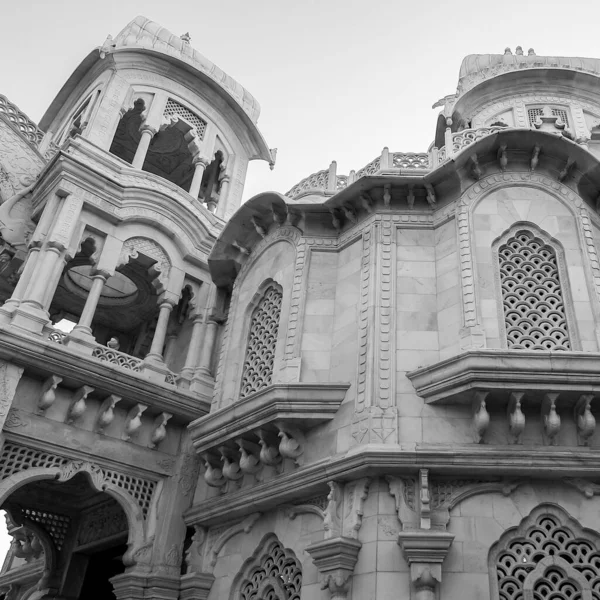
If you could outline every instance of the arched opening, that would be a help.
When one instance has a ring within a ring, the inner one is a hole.
[[[51,479],[33,480],[17,488],[7,497],[2,506],[7,514],[8,530],[13,540],[0,574],[0,589],[10,584],[11,598],[21,598],[37,589],[47,594],[71,600],[94,598],[111,600],[115,598],[110,578],[125,572],[125,566],[122,559],[127,550],[129,527],[126,513],[117,500],[105,492],[99,491],[91,484],[87,473],[80,472],[66,481]]]
[[[134,101],[134,106],[124,113],[120,120],[115,133],[109,152],[131,164],[132,162],[141,137],[140,127],[143,121],[143,114],[146,108],[144,100],[139,98]]]

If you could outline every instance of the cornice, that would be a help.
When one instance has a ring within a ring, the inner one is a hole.
[[[189,429],[196,451],[200,453],[238,437],[250,431],[277,421],[292,421],[299,430],[306,430],[333,418],[345,396],[350,384],[346,383],[291,383],[289,384],[275,384],[238,401],[222,409],[200,418],[189,425]]]
[[[418,395],[424,398],[427,403],[454,403],[471,404],[473,390],[497,391],[509,391],[561,392],[575,396],[600,389],[600,354],[587,352],[548,352],[517,350],[498,350],[491,349],[469,351],[434,364],[407,373]]]
[[[211,497],[195,504],[183,515],[188,525],[211,525],[228,519],[239,518],[256,511],[264,512],[286,503],[297,501],[299,489],[306,497],[320,493],[327,493],[327,481],[348,481],[363,477],[415,475],[418,469],[427,468],[432,473],[446,476],[525,477],[540,477],[544,474],[553,479],[564,477],[597,478],[600,467],[600,450],[577,447],[503,446],[474,444],[449,446],[426,444],[418,444],[416,448],[408,450],[401,445],[367,445],[356,448],[346,454],[326,459],[281,475],[270,481],[217,497]]]

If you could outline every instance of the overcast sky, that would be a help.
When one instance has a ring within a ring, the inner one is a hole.
[[[193,46],[248,89],[262,106],[259,126],[270,147],[278,147],[277,167],[271,172],[265,162],[251,164],[244,199],[266,190],[285,192],[301,179],[337,160],[339,174],[363,167],[387,146],[393,151],[425,152],[433,139],[437,111],[430,108],[436,100],[455,91],[460,64],[464,55],[476,53],[502,53],[505,47],[533,47],[538,55],[600,57],[600,43],[596,31],[600,18],[600,3],[589,0],[505,0],[501,2],[374,0],[229,0],[225,2],[195,2],[179,0],[100,0],[27,0],[19,2],[0,1],[1,18],[0,55],[0,91],[37,122],[67,78],[93,47],[101,45],[109,33],[114,36],[139,13],[161,24],[175,34],[190,33]]]

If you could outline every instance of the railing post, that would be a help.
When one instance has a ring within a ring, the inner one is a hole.
[[[386,170],[391,169],[393,165],[390,159],[389,147],[384,147],[382,151],[380,162],[380,170]]]
[[[335,192],[337,188],[337,161],[332,161],[329,168],[328,179],[328,184],[327,191]]]
[[[452,130],[451,132],[452,119],[447,117],[446,121],[445,140],[446,153],[446,157],[449,158],[454,155]]]

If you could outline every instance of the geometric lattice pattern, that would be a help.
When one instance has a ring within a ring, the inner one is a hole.
[[[600,600],[600,554],[597,536],[582,529],[560,509],[537,510],[528,518],[523,531],[521,525],[516,532],[511,531],[504,534],[495,558],[495,568],[498,587],[498,597],[502,600]]]
[[[206,122],[184,106],[172,99],[168,99],[164,112],[164,116],[179,116],[195,129],[200,140],[204,138],[207,124]]]
[[[567,350],[571,347],[568,334],[564,303],[561,288],[556,253],[554,249],[528,230],[520,230],[498,249],[502,295],[508,347],[514,349],[547,350]]]
[[[58,550],[61,550],[68,531],[70,523],[70,517],[45,511],[36,510],[27,508],[22,508],[21,513],[24,518],[39,524],[43,527],[52,539]]]
[[[105,481],[117,486],[127,492],[136,499],[141,508],[145,519],[149,510],[153,494],[156,487],[156,482],[113,471],[103,470]]]
[[[21,112],[19,108],[8,100],[5,96],[0,95],[0,113],[4,115],[30,142],[37,146],[44,136],[44,132],[39,129],[35,123],[28,118],[25,114]]]
[[[239,588],[240,592],[236,599],[243,600],[300,600],[302,584],[302,570],[300,564],[290,551],[286,551],[277,539],[272,539],[267,545],[258,560],[256,566],[251,567]]]
[[[282,301],[282,293],[278,288],[270,286],[252,313],[248,343],[242,374],[241,397],[245,397],[271,384]]]
[[[543,108],[532,108],[527,111],[529,123],[530,127],[534,127],[534,124],[538,116],[541,116],[543,113]],[[558,117],[565,125],[567,128],[569,125],[567,112],[565,109],[553,108],[551,110],[551,114]]]
[[[53,468],[60,468],[71,462],[68,458],[23,446],[10,443],[5,443],[0,458],[0,481],[15,473],[34,467]],[[106,469],[102,469],[103,476],[105,481],[114,485],[129,493],[137,501],[146,519],[151,505],[152,497],[156,488],[156,482]]]

